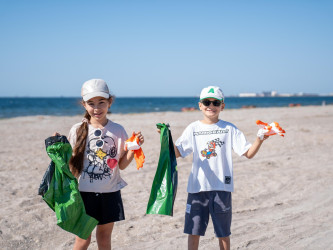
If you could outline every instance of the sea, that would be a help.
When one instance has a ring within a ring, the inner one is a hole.
[[[83,114],[84,110],[80,102],[82,98],[74,97],[49,97],[45,98],[41,97],[0,97],[0,119],[24,116],[49,115],[54,116],[70,116]],[[116,97],[113,105],[110,110],[111,113],[120,114],[155,112],[171,111],[180,112],[185,108],[198,108],[198,97]],[[226,109],[233,109],[263,107],[277,107],[300,106],[317,105],[315,106],[329,105],[333,105],[333,96],[293,96],[289,97],[225,97]]]

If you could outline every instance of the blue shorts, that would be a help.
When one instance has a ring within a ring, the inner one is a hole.
[[[84,203],[87,214],[92,217],[99,221],[98,225],[101,225],[113,222],[120,221],[125,219],[123,205],[120,190],[119,191],[108,193],[80,192],[82,198]]]
[[[212,219],[215,233],[216,237],[228,237],[231,233],[230,229],[232,217],[232,211],[231,192],[219,191],[204,191],[206,192],[192,193],[188,193],[187,205],[186,206],[185,220],[184,233],[193,235],[197,235],[204,236],[206,231],[207,226],[209,221],[209,213]]]

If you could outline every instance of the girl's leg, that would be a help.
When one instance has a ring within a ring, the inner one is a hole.
[[[87,250],[91,240],[91,235],[90,235],[87,240],[85,240],[76,236],[74,245],[73,250]]]
[[[111,236],[114,224],[114,222],[110,223],[109,223],[97,226],[96,234],[96,238],[98,247],[99,250],[111,250]]]

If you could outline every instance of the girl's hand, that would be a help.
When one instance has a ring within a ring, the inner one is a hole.
[[[52,135],[55,136],[59,136],[61,135],[57,132],[56,132]]]
[[[141,131],[140,131],[136,133],[134,132],[136,136],[139,140],[139,144],[142,145],[144,142],[144,138],[142,134],[141,135]]]

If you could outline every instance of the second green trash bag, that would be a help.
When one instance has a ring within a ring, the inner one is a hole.
[[[158,165],[152,186],[150,196],[147,207],[146,214],[159,214],[173,216],[173,207],[176,195],[177,189],[178,177],[177,168],[177,164],[171,133],[168,125],[164,124],[158,123],[156,128],[160,129],[160,136],[161,148],[159,160]]]

